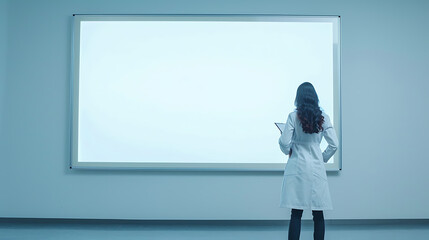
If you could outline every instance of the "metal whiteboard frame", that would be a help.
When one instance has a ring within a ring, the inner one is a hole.
[[[334,163],[325,163],[326,171],[338,171],[342,169],[342,144],[341,109],[341,39],[340,23],[341,19],[338,15],[313,16],[301,15],[280,15],[248,14],[185,14],[165,15],[161,14],[139,15],[126,15],[80,14],[73,14],[72,35],[72,47],[71,51],[72,59],[70,89],[70,108],[72,117],[69,128],[70,134],[70,169],[115,169],[169,171],[284,171],[286,163],[190,163],[146,162],[142,163],[130,162],[78,162],[78,125],[79,103],[79,69],[80,47],[80,21],[174,21],[253,21],[258,22],[262,21],[277,22],[331,22],[333,25],[333,38],[334,42],[333,51],[333,79],[334,109],[333,124],[338,136],[339,143],[339,147],[334,156]]]

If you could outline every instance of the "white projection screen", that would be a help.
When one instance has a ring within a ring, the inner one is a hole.
[[[71,88],[71,168],[171,170],[270,171],[283,171],[288,158],[281,152],[278,142],[280,133],[273,122],[285,122],[289,113],[295,110],[294,101],[297,88],[302,82],[311,82],[316,88],[322,109],[330,116],[340,141],[340,147],[335,156],[325,165],[328,171],[341,170],[340,54],[340,16],[233,15],[74,15]],[[321,148],[325,148],[327,143],[322,141]]]

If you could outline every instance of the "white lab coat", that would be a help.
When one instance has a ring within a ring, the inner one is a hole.
[[[324,162],[326,163],[336,152],[338,145],[338,140],[335,131],[327,114],[323,112],[324,120],[322,132],[310,134],[304,133],[300,122],[297,116],[297,111],[289,113],[285,128],[279,139],[280,150],[287,155],[292,148],[292,154],[285,167],[281,192],[280,207],[285,208],[320,210],[333,210]],[[320,143],[324,136],[329,146],[322,152],[320,148]]]

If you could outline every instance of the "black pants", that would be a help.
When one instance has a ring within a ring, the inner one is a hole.
[[[303,211],[304,210],[298,209],[292,209],[291,214],[291,219],[289,224],[289,228],[288,239],[291,240],[299,240],[301,228],[301,219]],[[325,229],[324,219],[323,215],[323,211],[319,211],[313,210],[312,212],[313,216],[314,226],[314,240],[322,240],[324,239]]]

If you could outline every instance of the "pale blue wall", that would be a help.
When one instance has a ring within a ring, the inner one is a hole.
[[[320,15],[342,15],[342,71],[343,169],[339,174],[330,174],[329,179],[335,210],[326,212],[327,219],[412,218],[429,218],[429,192],[425,190],[429,181],[429,162],[426,154],[429,116],[427,109],[429,83],[428,78],[429,44],[429,1],[352,1],[328,0],[324,1],[226,0],[213,1],[193,0],[181,1],[155,0],[151,1],[135,0],[52,1],[12,0],[7,7],[8,44],[2,39],[0,43],[0,52],[7,48],[7,80],[4,91],[6,104],[2,112],[1,158],[0,173],[0,217],[41,217],[134,219],[288,219],[289,211],[278,208],[283,172],[168,172],[120,171],[78,171],[69,169],[69,86],[71,31],[71,17],[73,13],[124,14],[166,13],[194,14],[261,13]],[[0,33],[4,33],[5,25],[1,24]],[[2,68],[5,64],[4,58],[0,62]]]
[[[7,11],[7,7],[8,1],[4,0],[0,0],[0,136],[2,136],[2,132],[3,124],[2,122],[4,117],[3,109],[5,104],[5,100],[4,95],[6,79],[7,64]],[[2,155],[0,154],[0,160]]]

